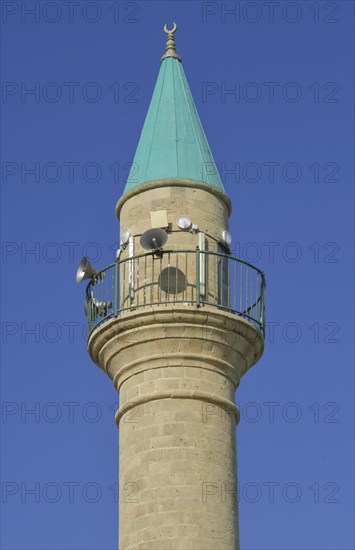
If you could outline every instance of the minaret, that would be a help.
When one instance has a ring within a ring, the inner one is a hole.
[[[112,380],[121,398],[116,418],[119,431],[119,550],[219,550],[233,550],[239,548],[236,448],[236,426],[240,418],[235,403],[235,392],[241,377],[262,356],[264,340],[264,275],[257,268],[233,257],[230,250],[231,237],[227,227],[232,205],[224,190],[195,106],[174,41],[175,23],[172,30],[164,29],[167,34],[167,45],[128,181],[116,208],[120,224],[120,248],[115,262],[100,272],[82,263],[78,279],[91,278],[87,288],[85,305],[89,326],[88,348],[91,358]]]

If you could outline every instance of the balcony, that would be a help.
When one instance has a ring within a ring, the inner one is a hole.
[[[264,333],[265,321],[264,305],[265,279],[263,272],[254,266],[229,255],[195,249],[197,250],[183,250],[157,251],[128,257],[114,263],[103,269],[91,280],[86,289],[85,308],[88,324],[88,339],[94,330],[107,321],[147,306],[159,306],[164,307],[169,304],[184,305],[188,307],[198,307],[211,306],[232,313],[245,319],[254,325],[256,329]]]

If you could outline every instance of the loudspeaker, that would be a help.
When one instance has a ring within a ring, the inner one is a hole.
[[[90,279],[96,276],[99,271],[91,265],[87,257],[84,257],[81,261],[77,270],[76,277],[76,282],[79,283],[82,281],[86,279]]]
[[[95,298],[86,296],[84,303],[84,309],[86,316],[91,318],[91,320],[95,319],[99,315],[103,317],[107,316],[107,311],[112,308],[112,302],[110,301],[105,302],[96,300]]]
[[[175,267],[167,267],[161,271],[158,281],[159,286],[165,293],[170,294],[179,294],[186,291],[188,283],[185,273],[179,269]]]
[[[163,247],[166,243],[168,239],[168,235],[164,229],[155,228],[146,231],[140,238],[140,243],[142,247],[147,250],[157,250]]]

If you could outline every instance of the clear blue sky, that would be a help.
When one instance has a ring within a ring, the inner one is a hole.
[[[88,358],[84,336],[83,287],[75,284],[76,266],[85,253],[100,268],[111,262],[119,232],[115,211],[138,140],[164,50],[163,23],[178,22],[176,41],[204,128],[234,208],[231,223],[236,254],[264,269],[267,279],[267,331],[264,358],[244,377],[236,395],[242,412],[238,438],[241,543],[243,550],[349,550],[354,548],[353,309],[353,40],[354,34],[353,1],[322,2],[233,2],[108,2],[38,2],[37,14],[28,13],[35,2],[2,2],[2,271],[2,385],[1,548],[5,550],[115,550],[118,516],[115,499],[118,467],[118,433],[113,419],[117,397],[110,381]]]

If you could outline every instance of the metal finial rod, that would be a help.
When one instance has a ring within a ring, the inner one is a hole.
[[[167,24],[164,25],[164,31],[167,35],[166,51],[164,55],[162,56],[161,60],[162,60],[168,57],[173,57],[178,59],[181,60],[180,56],[176,53],[175,41],[174,34],[177,30],[177,26],[175,22],[173,24],[173,28],[169,30]]]

